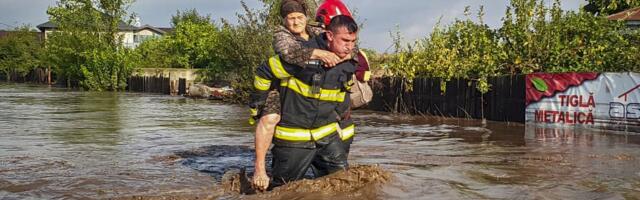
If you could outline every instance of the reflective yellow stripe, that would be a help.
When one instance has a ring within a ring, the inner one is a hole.
[[[363,78],[364,80],[362,81],[369,81],[371,77],[371,72],[369,71],[365,71]]]
[[[318,99],[324,101],[328,101],[343,102],[345,98],[346,93],[342,92],[338,89],[322,89],[321,87],[319,94],[312,94],[311,87],[298,79],[293,77],[288,79],[288,81],[283,80],[281,83],[281,86],[286,87],[305,97]]]
[[[287,127],[276,126],[274,137],[285,140],[290,141],[310,141],[311,139],[311,135],[309,130],[303,129],[285,128]]]
[[[350,91],[352,86],[354,85],[354,80],[356,79],[354,75],[354,77],[346,83],[345,82],[345,86],[344,86],[346,90]]]
[[[353,124],[343,129],[342,130],[341,139],[343,140],[347,140],[354,136],[355,134],[355,125]]]
[[[369,81],[371,76],[371,72],[368,70],[364,72],[363,81]],[[364,51],[360,50],[359,52],[364,58],[366,63],[370,64],[368,60],[368,57]],[[361,62],[360,60],[359,62]]]
[[[281,79],[283,78],[290,77],[291,75],[287,73],[283,66],[279,56],[274,56],[269,59],[269,65],[271,70],[277,78]]]
[[[337,123],[333,123],[314,129],[309,129],[291,128],[279,126],[276,126],[275,134],[274,137],[284,140],[291,141],[307,141],[318,140],[323,138],[335,132],[338,125]]]
[[[258,76],[254,76],[254,87],[259,90],[265,91],[269,89],[270,87],[271,81],[267,79],[262,78]]]
[[[249,123],[250,125],[254,125],[256,122],[254,118],[256,115],[257,117],[258,112],[256,108],[250,108],[250,112]]]
[[[318,140],[327,136],[337,131],[336,127],[338,126],[338,123],[333,123],[319,128],[313,129],[311,130],[311,134],[315,140]]]

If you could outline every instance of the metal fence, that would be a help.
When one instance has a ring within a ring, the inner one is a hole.
[[[159,93],[164,94],[170,94],[171,92],[170,78],[161,76],[156,77],[138,76],[133,76],[128,79],[127,90],[133,92]]]
[[[449,117],[484,119],[495,121],[520,122],[524,122],[525,102],[525,80],[524,75],[509,76],[495,77],[488,80],[491,87],[490,91],[484,94],[480,93],[476,87],[478,82],[460,79],[443,82],[441,79],[429,78],[417,78],[413,80],[411,92],[405,89],[408,85],[406,79],[400,78],[386,78],[375,80],[372,83],[375,92],[374,97],[368,108],[375,110],[382,111],[430,115]]]

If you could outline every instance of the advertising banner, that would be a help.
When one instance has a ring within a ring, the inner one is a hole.
[[[526,76],[526,114],[525,119],[527,123],[534,123],[558,126],[575,126],[627,131],[640,132],[640,73],[534,73]]]

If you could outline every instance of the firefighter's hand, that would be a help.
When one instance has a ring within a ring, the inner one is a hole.
[[[255,171],[252,181],[253,186],[256,190],[265,191],[268,187],[269,186],[270,178],[269,178],[264,170],[258,170],[256,171]]]

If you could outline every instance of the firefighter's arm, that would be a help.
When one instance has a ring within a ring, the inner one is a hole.
[[[273,127],[266,127],[268,126],[272,126],[276,123],[260,122],[258,127],[256,127],[255,138],[255,151],[256,157],[254,163],[254,173],[252,181],[253,184],[256,189],[264,191],[268,188],[270,180],[266,173],[266,166],[265,161],[267,152],[272,141],[273,132],[267,130],[273,130]],[[270,120],[265,118],[259,120]]]

